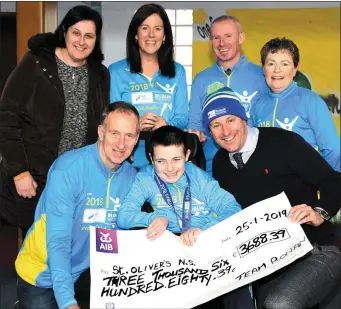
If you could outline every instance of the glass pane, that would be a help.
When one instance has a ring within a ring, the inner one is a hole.
[[[193,34],[193,30],[192,26],[177,26],[176,29],[176,45],[192,45]]]
[[[192,25],[193,23],[193,10],[176,10],[176,24],[179,25]]]
[[[176,61],[183,65],[192,65],[192,46],[176,46],[175,49],[175,57]]]
[[[187,85],[191,85],[192,83],[192,66],[185,66],[186,75],[186,79]]]
[[[170,21],[171,25],[175,25],[175,10],[170,9],[166,9],[166,12]]]

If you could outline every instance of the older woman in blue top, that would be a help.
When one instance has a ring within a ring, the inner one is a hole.
[[[156,4],[145,4],[138,9],[132,19],[127,32],[126,47],[127,53],[126,58],[110,65],[109,69],[111,77],[111,101],[124,101],[132,103],[137,109],[141,117],[140,124],[141,132],[154,130],[162,126],[171,125],[183,129],[187,126],[188,118],[188,99],[185,68],[174,60],[173,55],[174,51],[171,24],[163,7]],[[141,168],[148,164],[145,152],[144,140],[140,140],[134,155],[133,166]]]
[[[323,157],[336,171],[340,171],[340,139],[331,115],[325,103],[318,94],[310,90],[298,86],[293,80],[298,69],[299,59],[299,50],[296,44],[291,40],[284,38],[274,38],[265,44],[261,50],[261,60],[267,83],[270,89],[269,93],[256,102],[251,110],[251,116],[248,124],[260,127],[278,127],[298,133],[313,147],[317,149]]]

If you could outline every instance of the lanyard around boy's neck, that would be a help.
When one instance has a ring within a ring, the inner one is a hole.
[[[188,184],[185,190],[185,192],[183,200],[183,209],[182,218],[177,214],[172,198],[172,197],[166,184],[155,172],[155,174],[154,178],[158,186],[160,192],[163,198],[168,205],[173,208],[173,210],[178,220],[178,223],[182,234],[190,228],[191,210],[191,197],[190,184],[190,180],[188,176],[185,171],[185,174]]]

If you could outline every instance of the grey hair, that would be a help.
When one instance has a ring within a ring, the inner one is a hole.
[[[230,15],[223,15],[219,17],[215,18],[211,24],[210,29],[210,38],[212,38],[212,28],[214,24],[219,22],[226,21],[231,21],[235,23],[238,29],[239,33],[243,33],[242,28],[240,21],[235,17]]]
[[[132,104],[125,102],[121,101],[117,101],[110,104],[105,108],[102,114],[102,118],[101,125],[104,126],[106,125],[106,121],[108,117],[109,114],[116,111],[117,112],[128,114],[134,114],[137,118],[139,122],[140,119],[139,114],[137,110]]]

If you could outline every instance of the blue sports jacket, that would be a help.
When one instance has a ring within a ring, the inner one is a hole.
[[[177,218],[172,207],[165,202],[154,179],[155,169],[152,164],[142,169],[137,175],[136,179],[128,195],[124,201],[118,212],[117,220],[118,228],[127,229],[135,227],[148,227],[154,219],[158,217],[163,217],[168,219],[169,223],[167,229],[173,232],[180,233],[181,229]],[[190,180],[191,200],[191,228],[199,228],[204,230],[225,219],[240,211],[241,207],[230,193],[221,188],[218,183],[207,173],[190,162],[186,162],[185,170]],[[173,200],[176,213],[182,218],[184,193],[188,183],[185,175],[182,175],[180,179],[174,184],[166,183]],[[149,201],[154,209],[154,213],[149,213],[141,212],[141,207],[145,201]]]
[[[184,67],[178,63],[175,63],[176,73],[174,78],[165,77],[161,75],[160,71],[156,72],[150,81],[145,75],[138,73],[131,73],[126,59],[124,59],[109,65],[110,77],[110,96],[111,102],[120,101],[124,101],[133,104],[137,109],[141,117],[146,113],[150,112],[163,117],[169,125],[175,126],[181,129],[185,129],[188,122],[188,96],[186,78],[186,73]],[[138,168],[142,168],[149,163],[146,157],[145,150],[145,143],[141,139],[134,154],[134,160],[133,165]]]
[[[270,91],[252,106],[251,115],[249,121],[249,125],[261,127],[278,127],[295,132],[302,136],[311,146],[318,150],[323,157],[335,170],[340,172],[340,138],[330,112],[326,104],[319,95],[312,91],[298,86],[294,81],[288,88],[279,94],[275,94]]]
[[[100,158],[97,143],[79,149],[67,152],[61,156],[54,162],[49,171],[47,183],[36,209],[34,222],[27,234],[15,263],[16,271],[21,278],[32,285],[43,288],[53,288],[58,307],[62,309],[77,303],[74,297],[74,283],[83,271],[89,268],[89,226],[92,225],[108,229],[116,229],[116,214],[123,200],[130,189],[136,175],[136,169],[125,161],[117,171],[112,172],[105,166]]]

